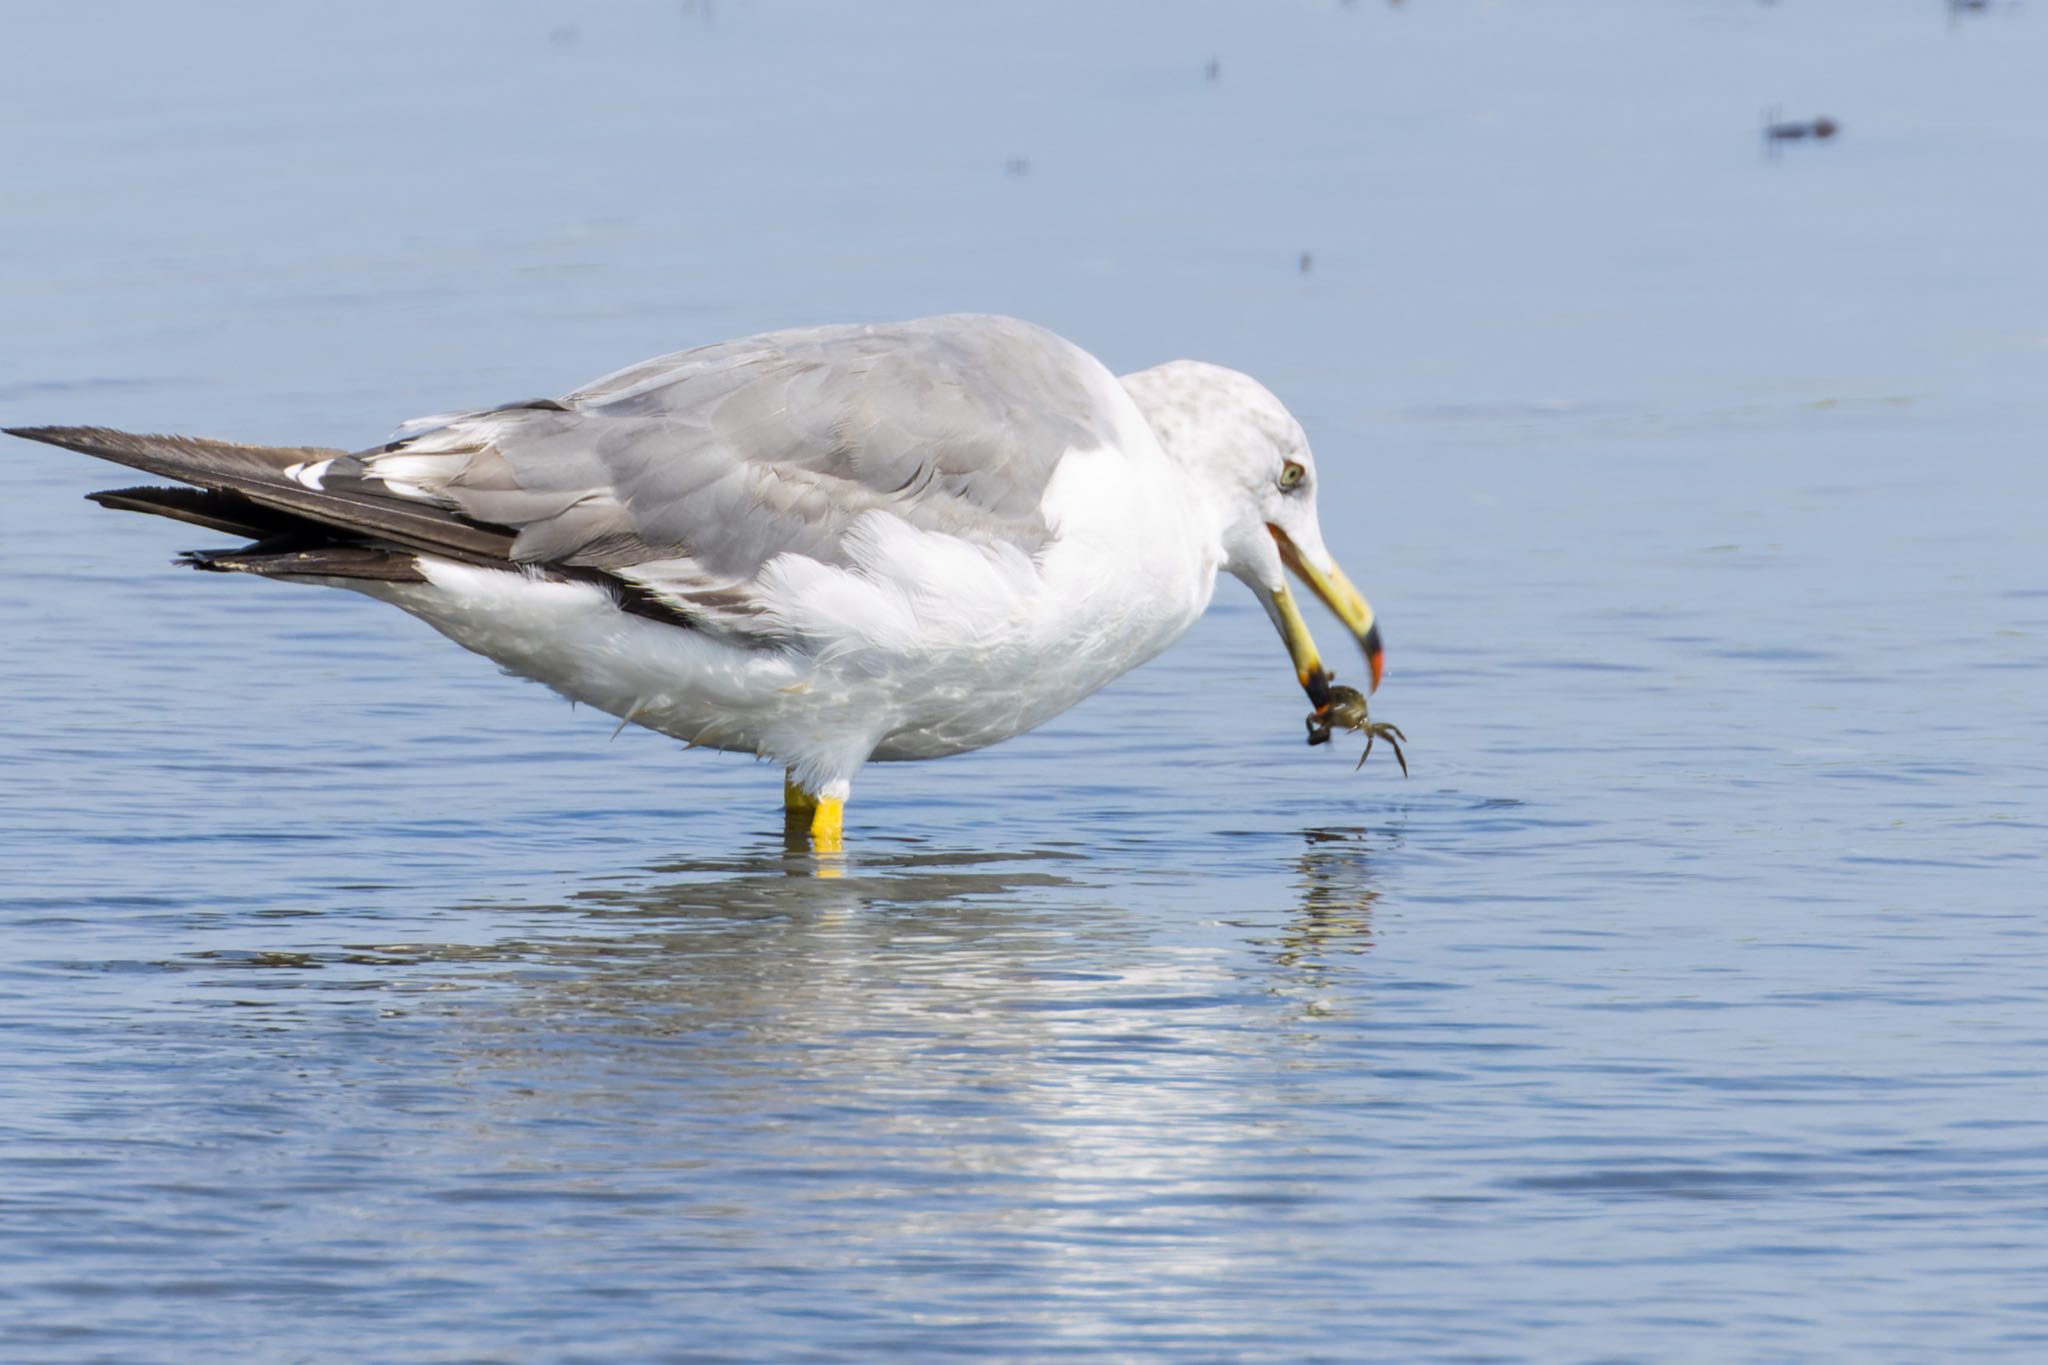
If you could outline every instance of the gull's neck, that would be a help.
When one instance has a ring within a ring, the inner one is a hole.
[[[1186,500],[1221,562],[1224,528],[1230,515],[1231,486],[1215,453],[1213,437],[1220,411],[1230,398],[1212,382],[1209,373],[1216,368],[1199,362],[1175,361],[1120,377],[1120,382],[1145,420],[1170,467],[1180,476],[1173,481],[1174,490]]]

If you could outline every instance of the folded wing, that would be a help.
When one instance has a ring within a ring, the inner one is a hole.
[[[751,610],[746,586],[777,554],[799,554],[830,564],[848,563],[847,531],[862,514],[882,509],[926,530],[1034,553],[1049,535],[1040,510],[1046,484],[1066,451],[1109,443],[1115,419],[1102,394],[1120,391],[1094,358],[1044,329],[1004,317],[957,316],[884,326],[839,326],[778,332],[659,357],[610,375],[570,395],[414,423],[381,448],[337,460],[318,473],[324,485],[369,484],[516,533],[508,556],[516,562],[584,567],[618,575],[695,614],[742,631]]]
[[[611,583],[627,608],[741,636],[765,633],[750,585],[775,556],[794,553],[839,566],[853,562],[848,533],[862,515],[883,510],[925,530],[1035,554],[1050,534],[1041,512],[1045,487],[1068,450],[1114,445],[1116,381],[1092,357],[1046,330],[1009,318],[961,315],[891,325],[822,327],[777,332],[658,357],[618,372],[568,395],[407,423],[390,443],[361,452],[267,447],[86,428],[35,428],[16,433],[100,456],[208,490],[126,489],[100,496],[103,502],[263,538],[257,547],[200,564],[291,576],[290,563],[372,567],[356,550],[427,555]]]

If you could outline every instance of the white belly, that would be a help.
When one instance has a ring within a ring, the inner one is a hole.
[[[1037,561],[1010,547],[984,548],[874,512],[862,520],[853,567],[835,567],[792,555],[773,560],[754,585],[786,647],[766,648],[621,612],[601,589],[440,561],[423,561],[427,584],[351,584],[416,614],[464,646],[580,702],[691,743],[776,757],[809,774],[849,775],[868,759],[926,759],[983,747],[1038,726],[1173,643],[1205,609],[1214,585],[1215,558],[1172,510],[1133,497],[1131,462],[1105,455],[1072,457],[1046,500],[1056,537]]]

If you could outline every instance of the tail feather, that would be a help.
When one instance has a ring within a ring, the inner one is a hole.
[[[136,487],[101,491],[87,494],[88,499],[111,509],[150,513],[230,534],[259,540],[285,531],[310,529],[314,524],[262,506],[234,493],[187,487]]]
[[[401,582],[427,582],[413,553],[360,545],[329,545],[289,551],[265,553],[259,545],[241,551],[188,552],[180,558],[192,568],[214,572],[236,572],[283,578],[333,578]]]
[[[89,496],[105,506],[160,515],[257,541],[237,551],[197,552],[184,557],[193,568],[288,578],[345,578],[424,582],[418,555],[593,584],[611,594],[622,610],[667,624],[692,628],[692,618],[652,592],[601,570],[573,565],[518,563],[513,557],[514,532],[430,503],[390,492],[371,480],[325,476],[321,463],[347,454],[330,448],[256,446],[194,437],[127,433],[104,427],[47,427],[6,428],[10,435],[78,451],[188,484],[195,488],[144,487],[110,490]]]
[[[8,434],[85,453],[157,475],[211,488],[232,489],[251,479],[262,481],[288,480],[287,468],[344,456],[344,450],[306,447],[268,447],[187,436],[130,433],[103,427],[44,426],[5,429]]]
[[[384,539],[412,550],[475,563],[502,564],[510,560],[514,535],[509,530],[477,523],[451,510],[380,491],[359,482],[347,488],[321,486],[317,479],[302,483],[296,475],[304,468],[347,453],[329,448],[257,446],[195,437],[135,434],[99,427],[33,427],[8,429],[9,434],[78,451],[220,493],[231,493],[270,512],[283,512],[341,533]],[[163,506],[130,509],[174,514]]]

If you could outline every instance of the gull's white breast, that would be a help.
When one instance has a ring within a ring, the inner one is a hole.
[[[1142,426],[1119,448],[1068,452],[1048,486],[1042,506],[1053,537],[1037,555],[912,526],[887,512],[867,512],[851,529],[843,567],[788,553],[768,562],[756,583],[764,624],[791,641],[770,649],[625,613],[598,587],[424,558],[425,584],[345,582],[401,606],[464,646],[574,699],[694,744],[773,755],[797,766],[799,777],[851,771],[867,759],[934,758],[990,745],[1043,723],[1174,642],[1208,606],[1220,557],[1202,514]]]

